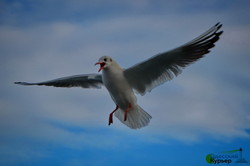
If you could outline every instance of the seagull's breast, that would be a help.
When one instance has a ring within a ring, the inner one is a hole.
[[[136,96],[135,96],[131,86],[130,86],[128,82],[124,76],[123,71],[122,69],[118,70],[118,69],[113,70],[108,68],[108,69],[103,70],[102,76],[103,82],[105,86],[109,92],[113,100],[121,109],[125,110],[128,106],[129,104],[134,105],[136,104]]]

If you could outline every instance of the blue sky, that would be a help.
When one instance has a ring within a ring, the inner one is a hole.
[[[250,64],[249,48],[250,38],[250,2],[246,0],[235,1],[231,0],[190,1],[180,0],[158,1],[144,0],[108,1],[90,0],[79,1],[75,0],[1,0],[0,5],[0,74],[1,78],[0,99],[0,165],[17,166],[26,166],[61,165],[65,166],[92,165],[210,165],[204,160],[207,154],[243,148],[243,157],[250,162]],[[113,125],[108,126],[108,115],[115,107],[106,90],[72,88],[30,87],[14,85],[14,81],[43,81],[65,76],[88,73],[96,73],[99,67],[93,66],[101,56],[106,55],[112,56],[124,68],[128,67],[159,53],[176,47],[198,36],[219,21],[223,24],[224,33],[211,52],[204,58],[184,69],[182,74],[173,80],[158,87],[144,96],[138,96],[138,102],[153,118],[148,126],[139,130],[132,130],[123,125],[115,117]],[[232,165],[250,165],[249,164],[229,164]]]

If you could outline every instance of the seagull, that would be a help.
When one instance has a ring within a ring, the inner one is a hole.
[[[223,31],[219,31],[223,24],[217,23],[203,34],[181,46],[166,52],[161,53],[154,56],[129,68],[124,69],[112,58],[108,56],[102,56],[95,65],[100,65],[98,72],[102,71],[102,74],[91,74],[77,75],[55,79],[48,81],[35,83],[21,82],[15,82],[15,84],[26,85],[32,85],[62,87],[71,87],[94,88],[100,88],[105,85],[110,95],[116,106],[116,108],[110,114],[108,123],[110,126],[113,122],[113,114],[124,124],[133,129],[138,129],[148,125],[152,117],[137,104],[137,99],[134,93],[137,93],[143,96],[146,92],[150,92],[154,88],[172,79],[181,73],[182,69],[201,58],[206,54],[210,52],[210,49],[214,47],[216,42],[218,41]]]

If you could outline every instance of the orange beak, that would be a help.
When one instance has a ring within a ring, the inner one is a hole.
[[[104,62],[98,62],[94,65],[98,65],[99,63],[100,67],[98,71],[99,72],[104,68],[105,64]]]

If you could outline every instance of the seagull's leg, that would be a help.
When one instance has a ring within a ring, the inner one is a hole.
[[[110,126],[113,122],[113,115],[116,110],[117,112],[117,110],[119,107],[117,104],[116,107],[114,111],[110,113],[109,118],[109,124]]]
[[[130,103],[128,107],[125,111],[124,120],[125,122],[127,119],[127,115],[128,111],[132,108],[132,105]]]

